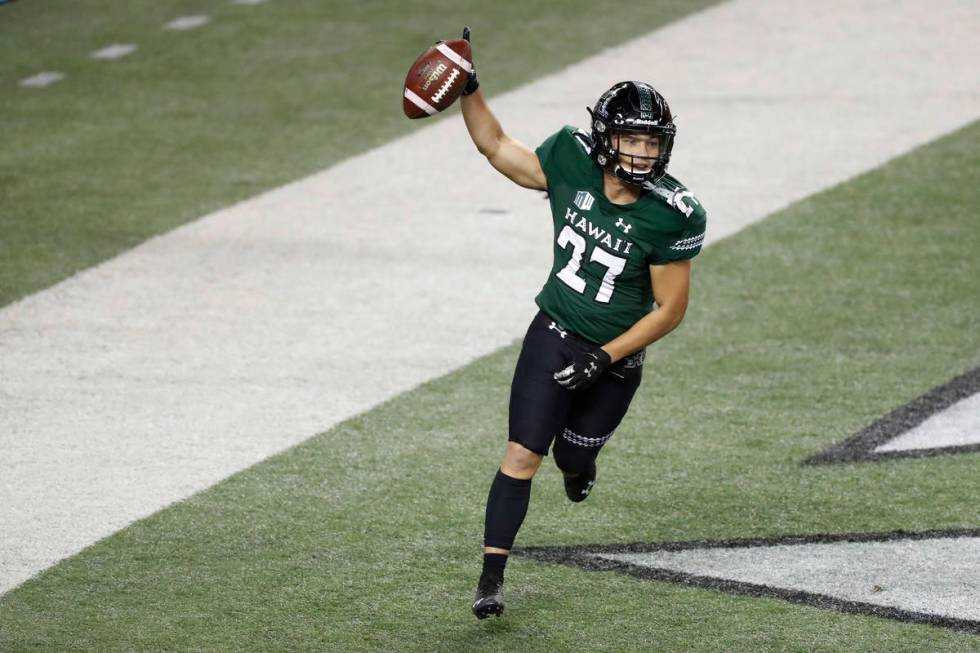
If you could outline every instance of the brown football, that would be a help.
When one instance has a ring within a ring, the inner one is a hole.
[[[470,43],[463,38],[447,41],[440,41],[422,53],[409,70],[405,80],[403,98],[403,112],[410,118],[424,118],[442,111],[451,106],[462,93],[472,69]]]

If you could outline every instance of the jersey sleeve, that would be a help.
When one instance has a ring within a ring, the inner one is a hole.
[[[589,181],[593,163],[590,155],[591,143],[587,135],[571,126],[565,126],[545,140],[535,151],[550,188],[563,179],[566,183],[581,183]]]
[[[695,257],[701,250],[705,235],[707,214],[700,202],[688,191],[683,191],[674,198],[674,207],[677,212],[672,225],[673,229],[663,233],[653,243],[648,260],[651,265],[659,265]]]

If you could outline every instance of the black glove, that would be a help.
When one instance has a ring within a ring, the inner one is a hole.
[[[611,357],[598,346],[584,351],[578,352],[569,365],[555,373],[553,377],[558,384],[570,390],[577,390],[587,388],[596,382],[601,374],[611,365]]]
[[[466,96],[475,92],[479,87],[479,83],[477,77],[476,70],[474,64],[473,70],[469,75],[467,83],[463,90],[462,95]],[[464,27],[463,30],[462,38],[468,42],[470,41],[470,31],[469,27]]]

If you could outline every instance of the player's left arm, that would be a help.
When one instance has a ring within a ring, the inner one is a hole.
[[[602,347],[613,363],[646,347],[674,330],[683,320],[688,304],[690,282],[691,260],[686,259],[663,264],[650,266],[651,283],[657,308],[639,320],[628,330]]]

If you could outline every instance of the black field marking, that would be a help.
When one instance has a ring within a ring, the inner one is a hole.
[[[875,452],[876,448],[914,428],[933,415],[946,409],[958,402],[980,392],[980,366],[965,373],[894,410],[851,437],[805,460],[804,464],[812,465],[885,460],[900,458],[912,458],[976,452],[980,452],[980,444],[899,451]]]
[[[657,551],[678,551],[715,548],[746,548],[766,546],[847,542],[873,542],[945,538],[980,537],[980,528],[909,532],[901,530],[873,533],[822,534],[719,540],[702,540],[658,543],[643,543],[515,548],[512,553],[536,560],[576,567],[590,571],[615,571],[642,579],[675,583],[717,590],[736,595],[783,599],[795,603],[850,613],[864,614],[906,622],[924,624],[948,628],[980,635],[980,621],[952,618],[855,601],[851,601],[817,593],[773,587],[709,576],[703,576],[599,558],[599,554],[622,553],[645,553]]]

